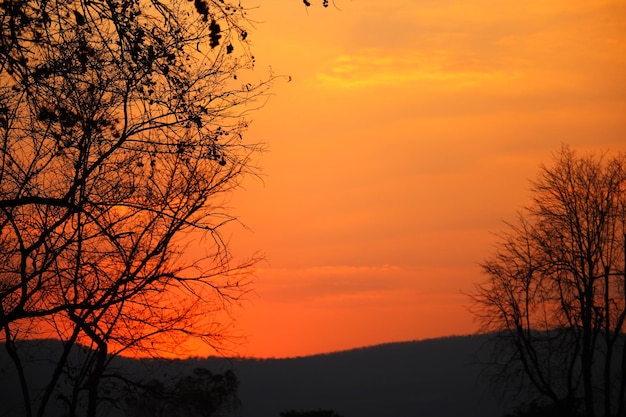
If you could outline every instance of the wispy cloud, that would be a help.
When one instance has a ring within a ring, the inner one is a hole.
[[[458,293],[467,272],[463,266],[430,267],[403,267],[387,264],[366,266],[341,265],[304,268],[280,268],[259,270],[257,274],[259,278],[259,286],[264,289],[258,294],[264,301],[294,305],[299,305],[303,302],[317,304],[335,304],[343,302],[362,303],[379,306],[388,305],[411,304],[414,299],[425,296]],[[457,282],[460,287],[449,288],[451,282]]]
[[[488,82],[509,82],[517,77],[517,73],[482,68],[474,62],[461,62],[462,57],[455,56],[448,51],[444,50],[429,54],[415,51],[409,51],[401,55],[387,55],[384,50],[368,49],[359,54],[338,56],[325,71],[317,74],[317,78],[321,83],[334,87],[354,87],[396,85],[422,82],[435,83],[440,83],[448,88],[454,88],[473,87]]]

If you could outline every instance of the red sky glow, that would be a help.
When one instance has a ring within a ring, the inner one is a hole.
[[[267,143],[268,151],[259,157],[262,179],[249,178],[230,202],[231,209],[248,228],[233,227],[226,229],[236,258],[262,252],[265,258],[256,269],[254,290],[234,313],[234,332],[246,337],[234,348],[238,356],[289,357],[341,350],[386,342],[412,340],[476,332],[465,294],[482,278],[478,264],[492,251],[494,235],[529,199],[529,183],[541,163],[548,164],[564,142],[577,151],[626,151],[626,3],[622,0],[569,0],[510,2],[495,0],[337,0],[327,10],[316,4],[307,9],[300,1],[265,0],[249,14],[257,23],[251,37],[257,61],[255,75],[261,79],[271,72],[291,76],[291,83],[279,78],[265,107],[254,113],[248,139]]]

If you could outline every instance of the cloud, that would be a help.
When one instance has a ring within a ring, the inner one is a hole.
[[[332,87],[360,87],[393,85],[424,82],[433,83],[439,83],[449,89],[478,86],[487,82],[511,82],[516,76],[515,72],[508,73],[503,71],[486,68],[481,68],[470,60],[454,55],[448,51],[443,50],[433,54],[414,51],[408,51],[401,55],[387,55],[384,50],[368,49],[358,54],[350,55],[346,54],[338,56],[326,71],[316,74],[317,79],[323,84]]]
[[[366,266],[334,265],[305,268],[271,268],[257,271],[258,295],[263,302],[284,305],[291,305],[295,308],[300,308],[324,305],[340,308],[362,308],[366,306],[381,308],[385,306],[408,307],[417,299],[423,300],[429,297],[457,296],[466,279],[467,269],[464,265],[428,267],[385,265]]]
[[[454,91],[465,88],[491,86],[491,90],[524,91],[547,88],[559,94],[578,85],[574,91],[593,91],[599,87],[610,90],[610,85],[618,84],[626,62],[620,40],[623,36],[622,24],[614,17],[626,12],[626,3],[617,0],[552,2],[535,0],[519,5],[493,0],[479,0],[475,2],[448,0],[447,1],[403,2],[403,6],[389,7],[385,2],[363,1],[358,19],[352,26],[350,43],[344,44],[332,59],[317,67],[316,82],[327,87],[359,88],[374,86],[419,85],[420,89],[445,89]],[[598,70],[604,71],[604,77],[596,77]],[[607,67],[598,68],[598,63],[607,62]],[[610,66],[620,60],[617,68]]]
[[[283,268],[273,268],[258,270],[256,274],[258,278],[257,283],[262,290],[257,293],[265,301],[298,305],[305,303],[316,303],[331,299],[350,299],[354,300],[362,298],[374,299],[383,297],[386,292],[397,287],[402,280],[404,273],[400,267],[392,265],[375,265],[367,266],[345,265],[330,265],[326,266]]]

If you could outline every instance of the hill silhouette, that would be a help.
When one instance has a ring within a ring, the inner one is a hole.
[[[195,358],[180,360],[167,360],[116,358],[113,363],[118,370],[141,380],[166,379],[185,374],[198,367],[207,368],[214,372],[234,371],[240,382],[238,394],[241,401],[240,415],[244,417],[278,417],[281,411],[289,409],[301,410],[332,409],[344,417],[458,417],[501,417],[512,408],[496,400],[488,380],[480,375],[488,355],[488,335],[475,336],[460,336],[409,342],[393,343],[321,355],[283,359]],[[9,366],[7,354],[3,350],[0,354],[0,404],[3,404],[0,416],[19,416],[19,392],[14,372]],[[58,348],[57,341],[33,341],[31,350],[44,356]],[[51,371],[43,360],[37,360],[27,370],[31,378],[43,377]],[[104,414],[110,416],[124,416],[120,410],[112,409]],[[59,410],[50,415],[59,415]]]
[[[496,401],[488,381],[480,376],[486,357],[486,336],[467,336],[388,344],[323,355],[289,359],[250,361],[236,361],[233,366],[241,381],[240,393],[246,417],[264,417],[277,416],[281,409],[333,409],[345,417],[474,416],[479,417],[502,416],[505,408]]]

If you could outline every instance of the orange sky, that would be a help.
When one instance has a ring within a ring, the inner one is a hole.
[[[250,230],[239,227],[228,230],[234,255],[243,257],[260,250],[267,259],[259,265],[253,293],[235,314],[237,321],[234,331],[247,337],[235,352],[243,356],[278,357],[312,354],[388,342],[475,332],[465,295],[482,276],[477,264],[488,256],[502,220],[512,218],[517,208],[529,201],[528,180],[534,177],[541,162],[549,163],[563,142],[578,150],[626,150],[626,0],[533,0],[518,2],[495,0],[334,0],[341,11],[316,4],[307,10],[299,0],[265,0],[249,16],[260,22],[251,35],[260,80],[271,66],[274,73],[291,75],[291,83],[278,81],[266,106],[255,114],[247,139],[266,141],[269,151],[259,157],[264,181],[250,179],[231,201],[233,211]]]

